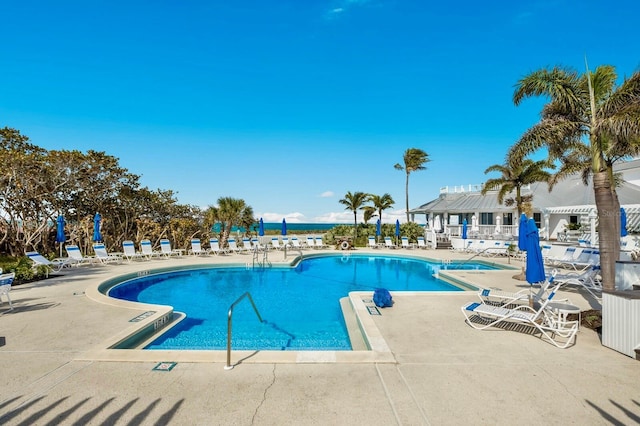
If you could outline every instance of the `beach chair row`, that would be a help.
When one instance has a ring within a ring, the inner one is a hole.
[[[506,256],[510,254],[514,256],[518,254],[517,245],[516,241],[506,240],[495,240],[473,239],[456,239],[451,240],[452,248],[451,246],[451,251],[471,253],[487,257]],[[516,244],[515,249],[511,249],[511,244]]]
[[[400,239],[400,244],[399,246],[394,243],[392,237],[388,236],[383,238],[383,243],[378,243],[375,236],[368,236],[368,247],[376,249],[379,248],[386,248],[395,249],[399,248],[406,249],[427,249],[428,247],[425,241],[425,237],[417,237],[416,243],[411,242],[407,236],[402,236]]]
[[[599,250],[594,248],[547,244],[543,244],[541,247],[543,260],[545,264],[554,267],[558,267],[576,272],[582,272],[592,268],[594,266],[599,266],[600,262],[600,257]]]
[[[280,237],[272,237],[269,248],[277,250],[282,250],[286,248],[291,249],[303,250],[306,249],[325,249],[329,247],[328,245],[324,243],[323,237],[319,236],[308,236],[302,240],[295,236],[290,238],[286,236]]]

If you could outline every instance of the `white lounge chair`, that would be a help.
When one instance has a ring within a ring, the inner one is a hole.
[[[371,248],[376,249],[380,247],[380,246],[376,241],[376,237],[374,236],[369,236],[368,239],[368,247]]]
[[[242,243],[243,243],[242,247],[240,247],[241,253],[248,253],[252,251],[252,247],[250,238],[246,238],[246,237],[242,239]]]
[[[299,239],[296,237],[292,237],[291,240],[292,247],[301,250],[305,248],[300,243]]]
[[[99,260],[92,256],[84,256],[80,249],[77,245],[70,244],[65,246],[65,249],[68,255],[71,260],[70,264],[73,266],[79,266],[85,264],[92,264]]]
[[[524,289],[517,292],[510,292],[493,289],[480,289],[478,292],[478,296],[483,303],[501,306],[516,304],[528,303],[530,298],[535,302],[540,303],[546,299],[546,294],[552,287],[556,285],[555,278],[558,272],[555,268],[546,280],[541,284],[539,289],[534,293],[532,289]],[[570,303],[566,298],[563,302]]]
[[[324,243],[323,238],[324,237],[319,236],[317,237],[315,237],[315,247],[319,249],[323,249],[329,247]]]
[[[276,250],[280,250],[283,248],[283,244],[282,246],[278,237],[272,237],[271,242],[271,246]]]
[[[267,251],[268,249],[268,247],[267,247],[260,242],[260,239],[254,237],[254,238],[251,239],[251,242],[252,250],[263,251]]]
[[[282,246],[283,248],[287,248],[291,247],[291,244],[288,237],[284,236],[282,238]]]
[[[161,239],[160,242],[161,251],[163,256],[168,257],[174,256],[179,257],[183,256],[182,255],[182,250],[177,249],[173,249],[171,246],[171,242],[167,239]]]
[[[537,329],[549,342],[559,348],[565,348],[574,343],[579,325],[578,321],[569,321],[560,317],[556,311],[549,305],[553,299],[560,284],[557,284],[537,310],[527,305],[519,305],[512,309],[501,306],[495,306],[480,302],[472,302],[462,306],[461,310],[467,323],[472,327],[479,330],[484,330],[491,327],[498,327],[502,326],[506,328],[520,330],[519,326],[526,326]]]
[[[315,248],[315,240],[313,236],[307,236],[306,240],[306,244],[307,248]]]
[[[507,253],[507,248],[502,240],[498,240],[491,242],[486,242],[485,247],[481,254],[488,257],[494,257],[508,254]]]
[[[118,263],[122,262],[122,258],[120,255],[112,254],[108,253],[106,248],[103,243],[93,243],[93,249],[97,259],[103,264],[114,263]]]
[[[411,249],[416,247],[409,242],[409,238],[405,236],[402,236],[401,239],[401,247],[407,249]]]
[[[159,257],[163,254],[162,253],[154,250],[151,241],[147,239],[143,239],[140,243],[140,248],[143,255],[149,259],[153,258],[154,257]]]
[[[564,268],[570,269],[576,272],[583,272],[588,270],[595,266],[599,265],[599,251],[595,249],[584,248],[577,256],[574,260],[562,262],[561,261],[560,266]]]
[[[137,252],[135,248],[134,242],[130,240],[126,240],[122,242],[123,250],[123,257],[130,262],[137,259],[144,259],[147,257],[140,252]]]
[[[591,295],[597,299],[600,299],[602,294],[602,286],[599,278],[600,270],[599,266],[594,265],[587,270],[578,273],[576,272],[572,272],[565,274],[558,274],[555,279],[561,286],[571,285],[581,287],[588,291]]]
[[[58,258],[51,260],[49,260],[36,251],[32,251],[30,252],[26,252],[27,257],[33,262],[34,268],[40,266],[47,266],[56,272],[60,270],[65,267],[71,266],[73,262],[70,258]]]
[[[210,238],[209,243],[210,241],[210,252],[214,254],[215,255],[223,254],[227,254],[229,250],[221,248],[219,244],[219,240],[216,238]]]
[[[239,248],[235,239],[236,238],[229,238],[228,241],[228,248],[229,252],[237,253],[241,253],[242,252],[241,248]]]
[[[195,238],[191,240],[191,249],[189,250],[189,254],[196,256],[205,256],[209,254],[209,251],[202,248],[201,242],[200,239]]]
[[[391,238],[392,237],[386,236],[388,237],[384,237],[384,247],[394,249],[398,248],[397,247],[393,242]]]
[[[572,246],[566,246],[562,254],[558,256],[554,256],[550,254],[547,258],[549,264],[556,266],[560,266],[566,262],[572,262],[577,258],[578,254],[576,254],[577,248]]]
[[[8,310],[13,310],[12,302],[9,294],[11,290],[11,286],[13,282],[15,277],[15,273],[9,273],[0,275],[0,305],[2,302],[2,296],[6,297],[8,301],[10,309]]]
[[[417,247],[420,249],[426,249],[428,248],[426,244],[425,239],[424,237],[417,237]]]

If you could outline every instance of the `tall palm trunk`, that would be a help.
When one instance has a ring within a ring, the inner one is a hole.
[[[226,248],[228,244],[228,239],[229,239],[232,222],[229,221],[224,223],[224,228],[222,234],[221,234],[219,243],[221,248]]]
[[[616,194],[612,187],[607,171],[595,172],[593,178],[594,192],[599,221],[598,230],[601,272],[604,290],[615,290],[615,262],[619,259],[620,242],[620,233],[617,223],[620,212],[619,202]]]
[[[354,209],[354,246],[357,239],[357,213]]]
[[[407,224],[410,220],[409,219],[409,174],[410,174],[407,170],[406,175],[405,191],[406,207],[406,214]]]

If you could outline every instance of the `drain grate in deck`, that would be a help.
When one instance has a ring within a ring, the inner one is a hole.
[[[376,306],[367,305],[367,309],[371,316],[372,315],[382,315]]]
[[[177,362],[160,362],[151,370],[156,371],[171,371],[177,364]]]
[[[129,320],[129,322],[137,322],[141,321],[146,318],[156,313],[156,311],[147,311]]]

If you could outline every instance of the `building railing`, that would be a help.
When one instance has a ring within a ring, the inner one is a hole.
[[[472,231],[470,224],[467,227],[467,234],[469,238],[505,238],[516,237],[518,234],[518,225],[500,225],[497,230],[495,225],[479,225],[477,231]],[[451,236],[462,236],[462,225],[447,225],[447,233]]]
[[[470,185],[450,186],[445,186],[440,188],[440,194],[457,193],[477,192],[481,192],[484,187],[484,184],[468,184]],[[530,185],[529,184],[521,186],[521,189],[530,189]],[[491,191],[495,191],[499,190],[499,186],[496,186],[489,189]]]

